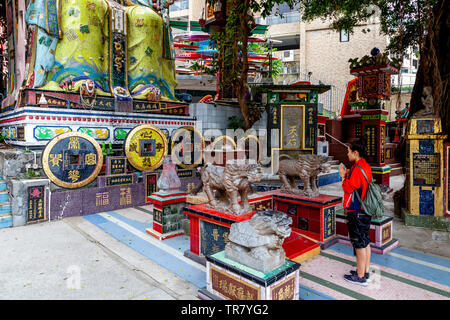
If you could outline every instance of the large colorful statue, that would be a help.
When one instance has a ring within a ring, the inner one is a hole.
[[[168,6],[172,3],[164,0],[63,0],[31,0],[26,11],[29,39],[28,48],[30,56],[26,84],[27,88],[37,88],[55,91],[84,92],[92,94],[113,95],[119,100],[140,99],[153,101],[166,100],[175,100],[174,89],[176,85],[174,52],[168,18]]]

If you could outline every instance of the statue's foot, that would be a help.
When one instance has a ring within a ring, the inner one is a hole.
[[[304,193],[304,196],[307,197],[314,198],[312,197],[316,197],[320,194],[317,192],[312,191],[314,190],[308,189],[310,190],[306,190]]]
[[[281,192],[291,194],[298,194],[298,190],[299,192],[300,190],[296,188],[292,188],[282,187],[280,190]]]
[[[209,206],[214,207],[218,207],[219,205],[218,201],[212,200],[211,202],[210,200]]]

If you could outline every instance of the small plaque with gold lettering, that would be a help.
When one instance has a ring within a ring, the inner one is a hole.
[[[28,216],[27,223],[34,223],[46,220],[46,195],[44,186],[35,186],[33,187],[28,187],[28,206],[27,208],[28,212]]]
[[[106,160],[106,175],[126,174],[127,172],[127,161],[126,157],[107,157]]]

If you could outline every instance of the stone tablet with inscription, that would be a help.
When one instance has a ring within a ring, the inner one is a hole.
[[[282,112],[281,119],[282,123],[281,127],[282,141],[282,149],[284,150],[288,149],[297,150],[302,148],[304,119],[303,110],[304,106],[282,106]]]

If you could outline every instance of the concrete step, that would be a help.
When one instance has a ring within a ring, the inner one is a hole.
[[[389,164],[389,165],[392,169],[397,168],[402,168],[402,167],[401,163],[392,163],[394,164]]]
[[[12,227],[12,216],[13,215],[9,214],[5,216],[0,215],[0,229],[5,228]]]

